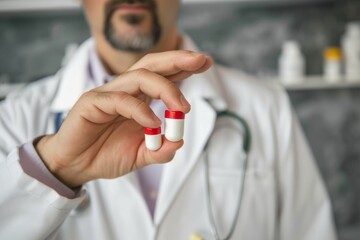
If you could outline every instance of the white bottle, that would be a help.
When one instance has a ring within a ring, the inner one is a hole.
[[[341,50],[338,48],[333,47],[325,49],[324,54],[324,80],[330,83],[336,83],[341,81],[342,79],[341,68],[342,70],[342,57]]]
[[[145,140],[145,144],[147,149],[154,151],[158,150],[161,146],[162,144],[161,127],[157,128],[144,128]]]
[[[183,112],[179,111],[172,111],[166,110],[165,113],[165,138],[170,141],[172,142],[176,142],[181,140],[182,138],[183,140],[184,128],[184,121],[185,115]]]
[[[305,62],[299,44],[295,41],[286,41],[283,46],[279,61],[279,74],[280,80],[284,83],[298,83],[304,81],[305,71]]]
[[[342,39],[342,49],[344,54],[345,70],[345,77],[347,81],[360,81],[360,23],[352,22],[347,24],[346,31]]]

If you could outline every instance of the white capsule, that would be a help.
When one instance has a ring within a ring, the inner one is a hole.
[[[183,112],[177,111],[172,111],[166,110],[165,113],[165,138],[172,142],[176,142],[181,140],[182,138],[183,140],[184,128],[184,119],[185,115]]]
[[[158,128],[144,128],[145,138],[145,144],[147,149],[154,151],[158,150],[161,147],[162,143],[161,129],[160,127]]]

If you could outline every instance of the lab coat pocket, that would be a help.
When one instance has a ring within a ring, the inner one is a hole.
[[[239,169],[209,169],[210,191],[210,197],[215,221],[219,232],[221,236],[226,235],[230,230],[232,224],[235,219],[235,215],[239,206],[240,202],[240,196],[242,187],[243,171]]]
[[[252,231],[248,236],[252,238],[260,239],[274,230],[273,226],[269,226],[275,221],[269,221],[269,218],[275,220],[275,195],[276,197],[271,169],[263,168],[248,168],[245,174],[245,181],[243,186],[243,176],[244,173],[242,169],[230,169],[213,169],[209,170],[212,207],[214,212],[214,217],[221,236],[225,236],[230,230],[232,224],[235,219],[235,215],[238,207],[240,207],[240,215],[234,235],[246,232],[255,227],[253,226],[261,227],[266,234],[260,236],[258,231]],[[242,216],[248,216],[246,219]]]
[[[241,212],[238,225],[242,228],[237,232],[246,232],[247,239],[271,239],[276,236],[277,226],[278,203],[277,198],[278,194],[275,182],[274,172],[272,168],[263,166],[263,167],[250,167],[247,170],[246,174],[245,185],[243,194]]]

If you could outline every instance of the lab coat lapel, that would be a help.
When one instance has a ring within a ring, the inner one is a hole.
[[[146,202],[143,196],[140,183],[136,172],[131,172],[119,178],[118,177],[119,181],[123,181],[124,184],[129,186],[129,188],[135,198],[139,198],[138,199],[141,204],[140,208],[144,210],[143,211],[144,215],[143,216],[152,226],[153,222],[152,217],[150,213]],[[123,196],[124,193],[118,190],[115,185],[116,192],[117,190],[119,194],[119,196]]]
[[[189,101],[191,105],[191,111],[185,116],[184,145],[176,154],[173,160],[165,165],[162,178],[158,197],[155,210],[155,225],[159,225],[166,216],[167,211],[168,211],[191,171],[200,157],[203,149],[214,127],[216,119],[216,111],[220,111],[226,109],[227,105],[224,97],[222,93],[220,84],[216,74],[215,68],[213,67],[203,74],[195,75],[184,81],[180,87],[185,96]]]
[[[198,99],[191,104],[194,111],[186,115],[184,141],[184,146],[179,150],[177,152],[174,158],[170,163],[166,164],[164,170],[160,187],[160,190],[156,205],[155,216],[155,225],[160,224],[163,218],[166,217],[166,213],[170,207],[181,187],[197,161],[208,138],[212,131],[216,117],[216,113],[206,101],[202,99]]]
[[[89,65],[89,52],[90,48],[94,47],[94,41],[90,39],[83,43],[74,55],[74,56],[70,61],[58,74],[60,80],[58,90],[51,105],[52,112],[68,112],[73,106],[84,91],[89,78],[89,73],[88,69]]]

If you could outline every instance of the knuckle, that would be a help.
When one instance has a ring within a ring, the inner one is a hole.
[[[145,68],[140,68],[135,70],[131,73],[135,74],[136,77],[140,78],[145,77],[149,74],[149,70],[148,70]]]
[[[153,54],[151,53],[149,53],[147,54],[140,59],[137,63],[137,65],[144,67],[146,67],[151,61]]]
[[[149,107],[148,106],[145,102],[141,101],[138,101],[135,105],[135,109],[136,109],[141,112],[145,113],[149,113],[150,111]]]
[[[99,93],[94,91],[88,91],[84,93],[83,93],[80,97],[75,105],[75,106],[79,106],[80,108],[89,106],[90,105],[95,102],[96,102],[96,98]]]
[[[165,81],[165,83],[164,83],[167,90],[168,91],[174,93],[179,93],[180,91],[174,82],[170,81]]]
[[[154,55],[154,53],[149,53],[145,55],[142,59],[143,60],[146,62],[151,59],[152,59],[152,58]]]
[[[95,97],[98,93],[92,90],[88,91],[86,91],[86,92],[82,94],[81,98],[85,98],[86,99]]]
[[[126,93],[121,91],[119,92],[113,92],[108,95],[115,101],[121,103],[126,102],[128,99],[129,101],[130,95],[129,95]]]

